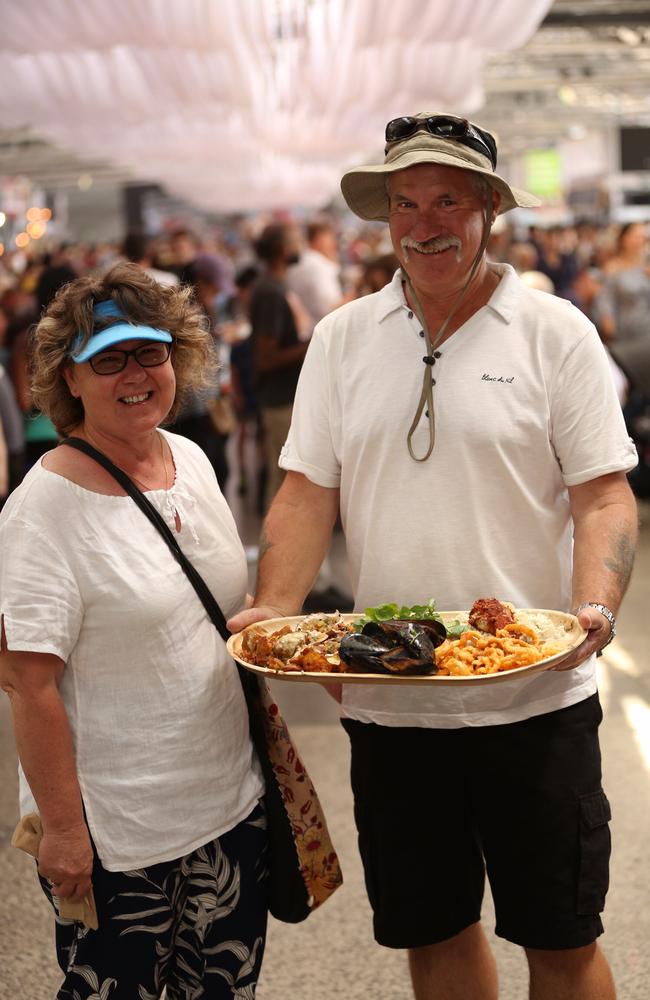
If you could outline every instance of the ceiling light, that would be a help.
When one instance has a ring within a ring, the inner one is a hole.
[[[34,221],[27,224],[26,230],[30,237],[35,240],[39,239],[46,233],[47,224],[40,221]]]

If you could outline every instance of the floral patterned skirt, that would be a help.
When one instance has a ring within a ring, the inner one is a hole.
[[[260,803],[247,818],[230,831],[180,859],[133,871],[107,872],[96,858],[92,878],[100,929],[91,931],[82,924],[60,920],[46,880],[40,879],[42,888],[55,909],[57,957],[65,976],[56,1000],[158,1000],[166,988],[166,1000],[254,1000],[264,949],[267,918],[266,893],[266,816]]]

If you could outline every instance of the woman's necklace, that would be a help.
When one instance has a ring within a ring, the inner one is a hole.
[[[159,437],[161,456],[163,464],[164,474],[164,484],[162,488],[167,491],[169,483],[169,475],[165,451],[165,442],[161,433],[157,432]],[[180,515],[171,495],[168,493],[167,502],[173,518],[176,531],[180,533],[182,526]],[[120,466],[123,472],[127,475],[145,492],[155,490],[161,488],[146,484],[135,476],[132,472],[128,472]],[[92,436],[85,430],[85,435],[91,444],[97,447],[97,443],[92,440]]]
[[[167,490],[168,486],[168,471],[165,453],[164,443],[162,434],[157,431],[160,444],[160,449],[164,472],[164,482],[163,489]],[[139,487],[145,491],[151,491],[162,488],[158,486],[153,486],[142,481],[131,472],[129,472],[121,466],[117,466],[136,483]],[[92,437],[86,429],[85,434],[90,443],[101,450],[96,442],[92,438]]]
[[[163,463],[164,475],[164,482],[163,489],[167,490],[168,484],[168,472],[165,454],[165,451],[162,434],[158,433],[160,444],[160,450]],[[135,475],[131,473],[131,478],[142,488],[146,491],[149,491],[161,488],[147,485],[138,479]]]

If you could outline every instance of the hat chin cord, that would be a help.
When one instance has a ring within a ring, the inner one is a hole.
[[[482,238],[465,283],[447,316],[434,337],[431,337],[423,311],[409,275],[402,263],[401,268],[410,301],[422,327],[427,352],[423,360],[425,367],[421,393],[415,414],[407,435],[407,445],[410,456],[417,462],[424,462],[430,457],[435,445],[435,421],[432,377],[429,369],[435,362],[434,352],[443,339],[451,320],[458,310],[466,295],[487,247],[491,230],[493,205],[492,188],[488,189],[486,200],[483,233]],[[425,407],[428,421],[429,441],[426,453],[420,456],[416,455],[413,448],[413,438]]]

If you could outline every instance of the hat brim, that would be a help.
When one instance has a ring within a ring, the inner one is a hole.
[[[391,174],[421,164],[433,164],[452,167],[481,175],[500,195],[499,215],[516,207],[532,208],[540,206],[542,202],[536,196],[512,186],[490,169],[470,163],[440,149],[423,148],[408,150],[390,163],[363,166],[346,171],[341,181],[341,189],[346,202],[352,211],[363,219],[370,221],[389,221],[389,202],[386,184],[387,177]]]
[[[169,332],[144,325],[140,325],[125,322],[114,324],[102,331],[95,333],[81,351],[71,354],[71,360],[76,363],[83,363],[98,353],[126,340],[138,340],[170,343],[174,340]]]

